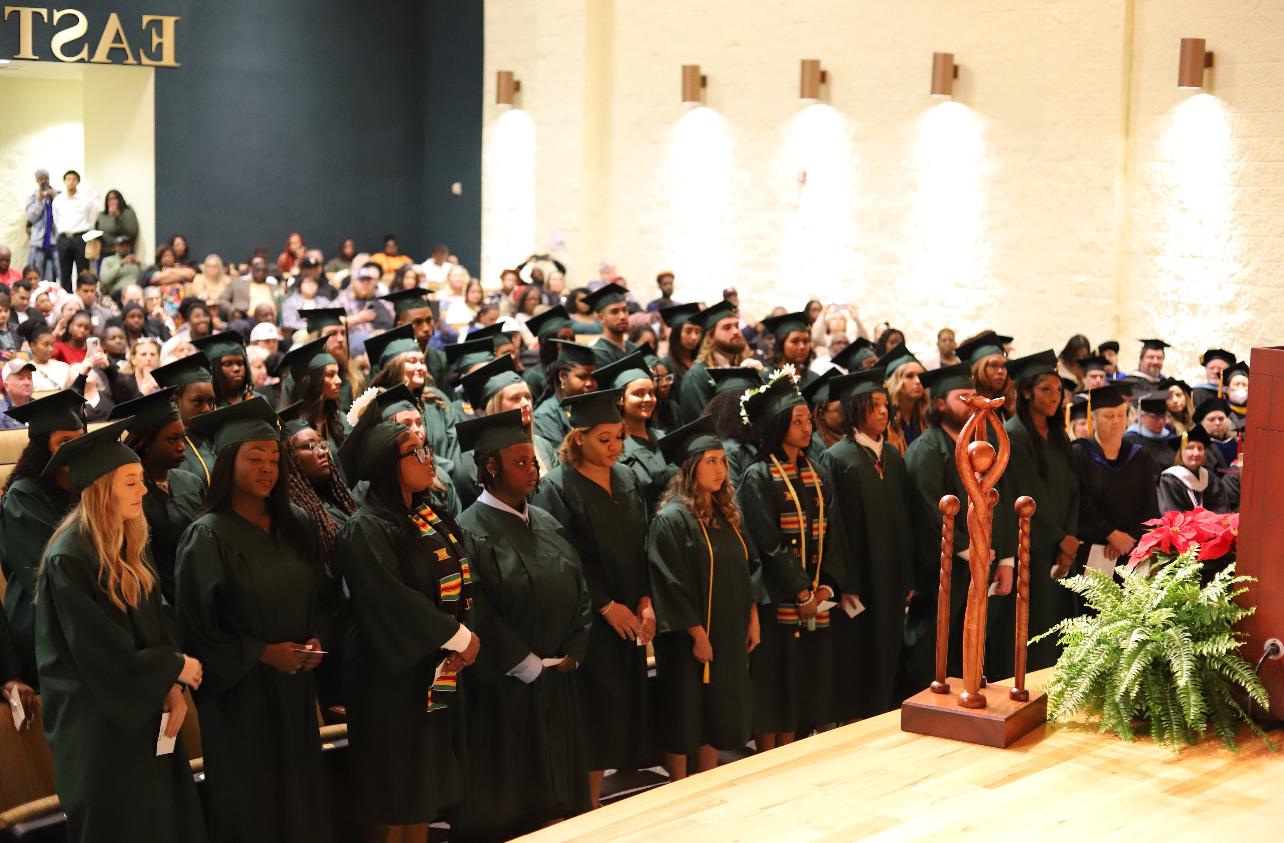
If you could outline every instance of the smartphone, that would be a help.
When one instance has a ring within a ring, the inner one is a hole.
[[[86,339],[86,356],[91,357],[99,353],[101,349],[101,344],[98,337],[91,336]]]

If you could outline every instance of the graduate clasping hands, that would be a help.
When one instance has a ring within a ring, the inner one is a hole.
[[[309,640],[306,645],[295,642],[281,642],[266,645],[260,657],[260,661],[281,672],[293,675],[301,669],[310,670],[319,665],[322,657],[320,643],[316,638]]]
[[[180,730],[187,712],[187,704],[179,685],[175,684],[169,689],[163,702],[162,711],[168,713],[169,717],[164,732],[165,737],[170,738],[176,737]]]
[[[622,604],[612,601],[599,611],[620,637],[627,640],[636,640],[641,631],[642,623],[636,615]]]

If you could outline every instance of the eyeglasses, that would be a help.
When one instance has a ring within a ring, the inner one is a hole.
[[[431,448],[427,446],[422,446],[413,449],[406,453],[400,455],[401,460],[413,456],[421,466],[428,464],[432,461],[433,455]]]
[[[319,453],[327,452],[327,445],[318,439],[317,441],[306,442],[295,444],[295,450],[300,452],[305,451],[313,451]]]
[[[669,374],[656,378],[656,383],[661,386],[670,385],[674,382],[675,378],[674,374]]]

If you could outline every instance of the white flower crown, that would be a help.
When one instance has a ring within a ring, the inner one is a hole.
[[[759,387],[747,389],[741,396],[739,414],[743,425],[747,427],[752,424],[747,408],[750,401],[756,396],[764,393],[771,389],[777,382],[786,377],[790,379],[796,389],[800,379],[792,367],[783,367],[770,375],[766,384]]]

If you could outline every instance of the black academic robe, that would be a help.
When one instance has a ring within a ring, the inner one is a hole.
[[[0,569],[6,584],[3,605],[10,624],[21,665],[21,677],[29,686],[38,687],[35,653],[35,614],[33,602],[36,589],[35,579],[42,553],[58,524],[74,503],[70,495],[52,484],[40,482],[32,478],[22,478],[11,484],[0,504]]]
[[[181,469],[172,469],[168,474],[168,493],[150,481],[146,483],[147,493],[143,499],[143,511],[149,527],[149,556],[159,577],[162,594],[171,605],[175,602],[175,559],[179,542],[184,531],[195,519],[201,507],[206,489],[204,482],[192,474]]]
[[[389,513],[365,505],[346,523],[336,539],[335,559],[351,596],[352,620],[344,653],[344,676],[354,788],[365,821],[372,825],[401,825],[431,822],[463,798],[462,750],[463,719],[452,679],[434,686],[434,670],[451,654],[442,648],[469,618],[472,596],[471,576],[463,582],[469,565],[462,535],[452,520],[441,519],[424,533],[406,518],[403,525],[389,520]],[[457,588],[443,588],[442,578],[451,578]]]
[[[847,437],[831,445],[824,462],[833,482],[834,507],[842,516],[834,520],[833,541],[842,543],[852,563],[848,591],[859,597],[865,611],[851,619],[841,609],[831,613],[835,642],[835,714],[840,721],[863,718],[891,710],[899,703],[894,691],[903,645],[906,601],[913,584],[913,537],[910,520],[912,500],[904,459],[898,451],[884,440],[879,454]]]
[[[640,346],[626,339],[622,350],[610,342],[604,336],[596,339],[590,347],[595,355],[597,367],[602,367],[622,359]]]
[[[1205,484],[1201,490],[1199,480],[1184,466],[1172,466],[1159,477],[1157,491],[1157,506],[1160,513],[1175,511],[1189,511],[1198,506],[1216,513],[1238,512],[1239,507],[1239,473],[1234,473],[1222,476],[1203,468]]]
[[[1049,574],[1055,565],[1060,542],[1077,531],[1079,510],[1079,489],[1069,447],[1061,447],[1044,439],[1018,416],[1005,422],[1011,445],[1010,461],[1002,482],[1000,507],[1012,513],[1017,497],[1029,496],[1036,502],[1036,511],[1031,521],[1030,545],[1028,641],[1076,612],[1073,595]],[[997,681],[1012,676],[1015,669],[1015,604],[1016,580],[1010,595],[991,597],[988,616],[986,673]],[[1038,670],[1053,665],[1062,650],[1053,637],[1027,647],[1027,669]]]
[[[458,827],[466,833],[508,834],[531,830],[554,818],[574,815],[588,809],[587,764],[577,688],[577,673],[548,668],[528,684],[509,674],[531,655],[540,658],[569,657],[580,665],[587,653],[592,617],[589,594],[577,552],[556,520],[539,507],[526,506],[530,523],[479,501],[464,511],[458,521],[472,543],[474,572],[482,597],[475,605],[477,630],[483,642],[478,662],[463,674],[470,763]]]
[[[742,750],[751,735],[753,698],[746,647],[750,612],[756,612],[754,583],[758,575],[758,561],[752,549],[720,515],[704,530],[686,504],[674,499],[659,510],[648,531],[647,550],[657,628],[655,644],[657,680],[657,736],[662,752],[687,755],[708,744],[721,750]],[[689,627],[705,626],[713,652],[708,684],[703,682],[704,666],[694,658]]]
[[[62,533],[49,547],[38,586],[36,609],[36,641],[45,729],[54,757],[56,791],[68,818],[69,839],[76,841],[205,841],[201,807],[181,741],[170,754],[156,756],[164,697],[177,682],[184,663],[172,617],[156,586],[134,608],[117,608],[99,583],[99,559],[89,538],[76,526]]]
[[[1166,435],[1161,438],[1149,437],[1137,431],[1130,431],[1125,433],[1123,442],[1127,445],[1138,445],[1150,462],[1153,477],[1157,483],[1160,475],[1168,468],[1174,466],[1180,441],[1180,435]]]
[[[177,595],[179,614],[188,651],[204,664],[204,682],[195,695],[200,714],[207,781],[205,805],[212,840],[325,842],[330,836],[329,814],[317,806],[326,804],[314,679],[311,672],[283,673],[259,661],[265,645],[288,641],[302,645],[316,632],[317,580],[315,545],[295,546],[280,529],[267,534],[228,507],[202,516],[182,536],[177,557]],[[292,506],[295,519],[306,525],[304,512]]]
[[[676,469],[667,462],[659,450],[656,443],[665,435],[663,431],[652,429],[649,440],[634,436],[626,436],[623,451],[617,463],[631,472],[638,488],[646,499],[646,513],[653,513],[664,490],[667,486]]]
[[[185,442],[186,448],[184,458],[179,468],[195,476],[201,482],[203,489],[208,488],[210,476],[215,462],[215,454],[207,440],[189,431],[185,436]]]
[[[530,502],[544,509],[562,525],[578,553],[594,613],[584,665],[578,672],[577,682],[590,770],[632,769],[644,760],[649,740],[646,648],[619,636],[600,611],[613,601],[636,613],[641,598],[650,596],[645,547],[649,519],[646,499],[629,471],[617,465],[612,468],[610,493],[568,464],[561,464],[542,480]]]
[[[1073,462],[1080,489],[1078,537],[1082,540],[1075,567],[1081,570],[1086,563],[1092,545],[1103,545],[1111,531],[1120,530],[1138,540],[1148,529],[1143,523],[1158,516],[1157,485],[1152,473],[1152,463],[1139,446],[1123,443],[1116,460],[1107,460],[1095,438],[1090,437],[1072,442]]]

